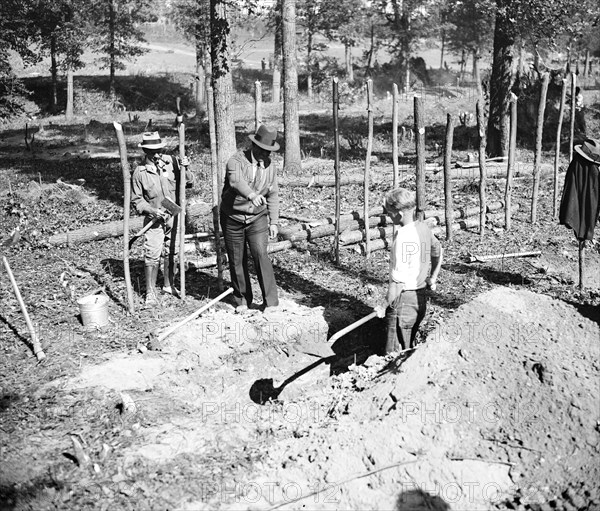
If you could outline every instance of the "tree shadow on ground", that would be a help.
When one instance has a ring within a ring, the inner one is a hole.
[[[474,273],[491,283],[504,286],[510,285],[521,286],[531,285],[534,282],[529,278],[519,273],[509,272],[496,270],[492,268],[484,266],[475,266],[462,263],[445,264],[442,269],[458,274],[472,274]]]

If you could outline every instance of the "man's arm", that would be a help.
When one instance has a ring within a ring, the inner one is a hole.
[[[432,290],[436,290],[436,283],[439,272],[441,268],[443,257],[443,249],[438,241],[436,249],[434,251],[432,246],[431,261],[431,272],[430,276],[426,280],[427,284]]]
[[[251,200],[258,195],[250,186],[243,175],[243,164],[237,157],[233,157],[227,162],[226,173],[229,184],[233,190],[234,190],[240,195],[249,200]]]

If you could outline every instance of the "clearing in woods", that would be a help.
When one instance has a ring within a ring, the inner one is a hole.
[[[53,246],[47,240],[55,234],[122,218],[122,179],[117,159],[87,157],[78,150],[85,143],[116,150],[110,118],[72,125],[49,124],[36,133],[35,153],[24,152],[22,130],[3,131],[0,199],[4,249],[45,347],[47,363],[37,366],[28,348],[28,332],[7,278],[0,279],[2,371],[0,393],[0,499],[3,509],[458,509],[599,509],[599,357],[599,244],[588,243],[586,288],[577,290],[577,245],[570,232],[551,217],[552,179],[543,172],[537,225],[529,222],[531,175],[524,171],[515,181],[513,203],[519,203],[510,232],[503,229],[502,216],[491,216],[483,241],[475,228],[456,231],[453,242],[443,240],[445,260],[416,351],[398,361],[382,355],[385,325],[375,319],[331,345],[326,342],[335,332],[368,314],[387,286],[388,252],[376,250],[368,261],[351,246],[342,250],[340,267],[331,263],[332,237],[296,242],[292,249],[272,254],[283,306],[276,312],[235,314],[230,303],[220,303],[149,350],[143,348],[149,332],[167,328],[219,294],[215,267],[187,271],[187,300],[163,296],[163,308],[127,315],[120,239],[112,238],[70,246]],[[322,158],[306,157],[301,176],[332,174],[329,106],[321,104],[325,114],[301,114],[302,143]],[[333,187],[281,187],[282,213],[320,219],[332,214],[334,206]],[[384,98],[379,100],[371,204],[376,207],[391,186],[388,106]],[[90,331],[81,325],[76,300],[101,286],[109,294],[109,326]],[[142,112],[140,121],[121,115],[132,158],[148,115],[174,149],[173,114]],[[205,131],[191,120],[188,130],[188,152],[200,183],[210,183]],[[477,206],[476,175],[454,182],[455,207]],[[443,209],[442,173],[427,172],[427,208]],[[363,149],[351,147],[344,138],[342,175],[361,173]],[[136,303],[141,304],[143,276],[142,248],[139,242],[130,255]],[[251,104],[236,105],[238,141],[243,142],[254,127]],[[343,186],[342,212],[361,210],[362,185]],[[470,254],[486,255],[539,250],[542,256],[469,263]],[[343,109],[343,134],[364,125],[364,107]],[[401,146],[405,185],[414,186],[412,142]],[[474,127],[457,132],[455,159],[465,162]],[[440,126],[428,129],[428,162],[439,162]],[[504,180],[488,180],[489,201],[503,199]],[[264,117],[280,129],[280,109],[268,105]],[[200,185],[194,196],[210,202],[210,186]],[[317,105],[301,104],[301,112],[315,112]]]

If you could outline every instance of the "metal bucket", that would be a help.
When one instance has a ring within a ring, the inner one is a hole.
[[[79,308],[82,322],[84,327],[90,328],[103,327],[109,323],[108,310],[108,305],[109,299],[107,295],[103,294],[93,294],[81,298],[77,301]]]

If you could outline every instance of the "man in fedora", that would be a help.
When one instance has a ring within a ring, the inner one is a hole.
[[[249,149],[239,151],[228,160],[220,210],[220,219],[226,246],[232,284],[234,291],[233,295],[237,312],[243,312],[251,306],[253,298],[249,274],[247,246],[252,256],[263,299],[263,310],[279,305],[277,288],[271,262],[267,252],[268,238],[274,239],[278,235],[279,203],[276,169],[271,160],[271,153],[279,149],[279,145],[276,141],[277,131],[261,124],[255,135],[248,135],[252,143]]]
[[[132,177],[132,202],[138,212],[145,215],[144,226],[156,219],[154,225],[145,233],[144,250],[146,294],[145,303],[150,306],[156,305],[158,301],[156,287],[160,258],[163,257],[163,291],[170,293],[174,292],[172,285],[175,267],[172,263],[172,257],[177,251],[176,233],[172,236],[174,218],[161,207],[163,199],[168,198],[178,203],[178,185],[180,174],[179,165],[186,167],[186,186],[192,187],[193,181],[193,175],[189,169],[189,161],[187,157],[183,157],[180,161],[168,155],[162,154],[162,150],[165,146],[158,132],[147,132],[142,134],[142,141],[139,147],[143,148],[144,158],[142,164],[137,166]]]
[[[559,218],[560,224],[572,228],[577,239],[583,241],[593,239],[594,229],[599,217],[600,211],[599,195],[600,140],[586,139],[583,143],[574,147],[574,157],[567,170],[560,207]]]

